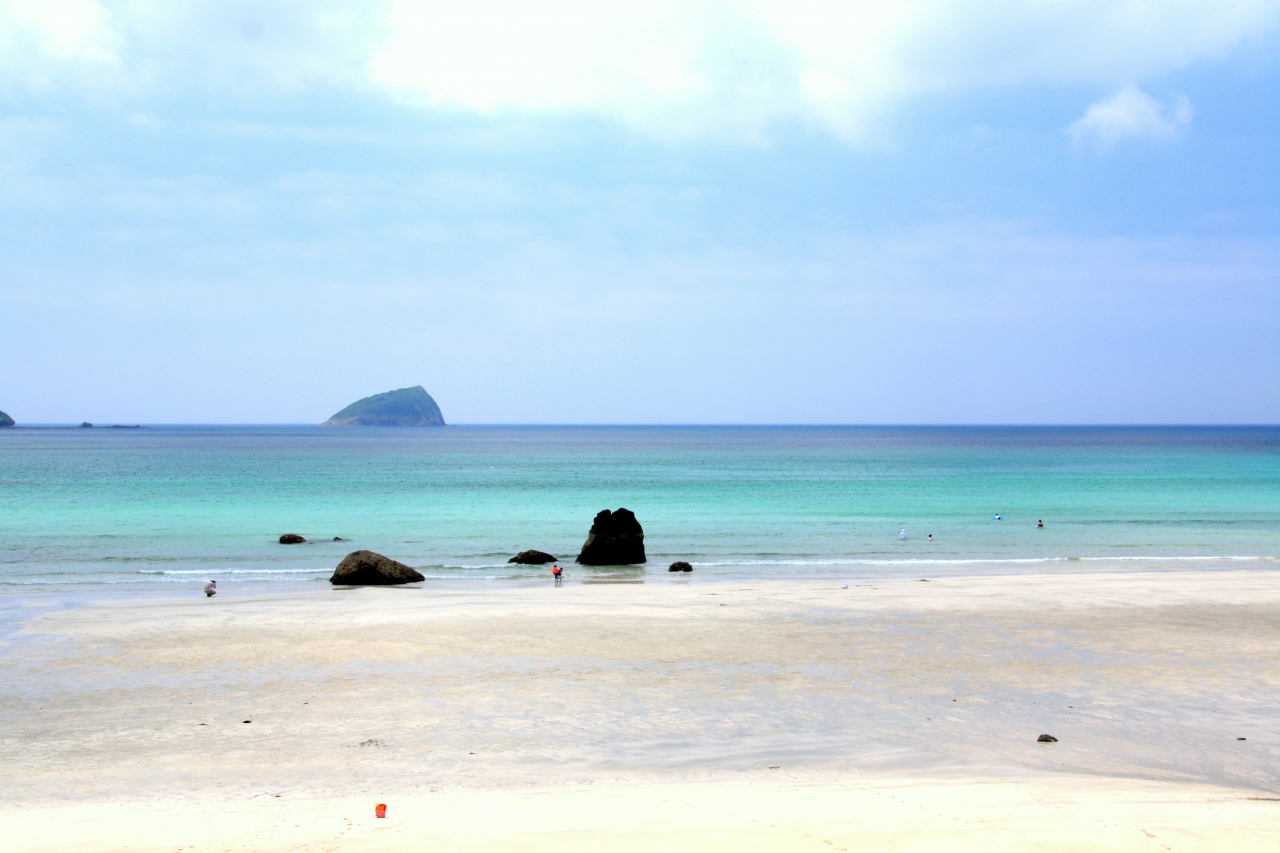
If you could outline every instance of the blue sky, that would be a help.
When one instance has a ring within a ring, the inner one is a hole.
[[[359,3],[0,2],[0,408],[22,422],[318,422],[361,395],[422,383],[456,423],[1280,423],[1280,2],[824,3],[649,4],[631,10],[590,3],[505,4]]]

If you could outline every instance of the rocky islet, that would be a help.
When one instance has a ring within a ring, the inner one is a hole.
[[[421,385],[373,395],[354,402],[332,416],[321,426],[412,427],[446,426],[439,406]]]

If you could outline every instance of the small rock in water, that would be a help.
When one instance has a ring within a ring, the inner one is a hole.
[[[1239,737],[1238,736],[1237,741],[1246,741],[1247,739],[1243,737]]]
[[[306,542],[305,538],[297,534],[289,533],[280,535],[279,540],[279,544],[297,544]]]
[[[342,537],[336,536],[330,541],[351,541],[347,539]]]
[[[678,561],[673,563],[669,567],[669,572],[691,572],[692,568],[691,564],[685,561]]]
[[[548,553],[530,549],[520,552],[515,556],[509,559],[508,563],[522,564],[527,565],[540,565],[557,562],[557,558]]]
[[[1057,738],[1049,734],[1042,734],[1038,737],[1037,741],[1041,743],[1054,743],[1059,742]]]
[[[251,722],[252,721],[247,719],[242,722],[245,724],[250,724]]]

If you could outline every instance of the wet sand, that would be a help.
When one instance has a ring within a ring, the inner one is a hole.
[[[34,615],[5,654],[0,711],[0,833],[22,850],[593,849],[1112,849],[1272,849],[1280,821],[1280,572],[1252,571],[984,577],[854,583],[804,582],[597,584],[535,587],[324,590],[311,593],[106,601]],[[373,818],[374,801],[391,805],[390,818]]]

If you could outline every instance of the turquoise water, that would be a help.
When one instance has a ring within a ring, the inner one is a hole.
[[[451,427],[440,429],[324,429],[312,427],[159,427],[143,430],[0,430],[0,586],[10,591],[123,585],[162,588],[217,577],[222,588],[322,585],[341,555],[356,548],[371,548],[420,568],[431,583],[543,579],[545,569],[506,564],[519,549],[536,548],[573,560],[597,510],[626,506],[645,527],[649,565],[631,570],[571,569],[577,580],[621,575],[657,579],[676,558],[693,561],[696,577],[833,576],[1003,571],[1065,571],[1120,567],[1276,565],[1280,549],[1280,428]],[[284,531],[320,541],[294,546],[277,544]]]

